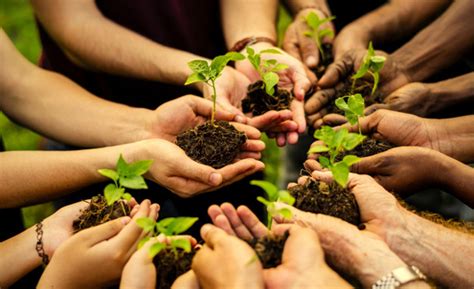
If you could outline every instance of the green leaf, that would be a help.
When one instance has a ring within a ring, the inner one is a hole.
[[[123,187],[131,189],[146,189],[148,188],[144,178],[141,176],[121,176],[119,180],[120,183]]]
[[[119,176],[117,172],[113,170],[107,169],[99,169],[98,172],[102,175],[113,180],[115,183],[119,178]]]
[[[175,218],[171,217],[167,218],[165,218],[156,223],[156,227],[158,231],[159,232],[165,234],[166,236],[170,236],[171,234],[171,233],[170,231],[169,233],[167,229],[170,224],[173,223]]]
[[[280,215],[286,220],[290,220],[292,218],[292,214],[291,210],[287,208],[282,208],[284,209],[281,209],[277,211],[279,215]]]
[[[204,75],[200,73],[195,72],[188,76],[188,77],[185,83],[185,85],[187,85],[198,82],[205,82],[206,80],[205,76]]]
[[[350,109],[348,105],[344,99],[343,97],[340,97],[336,99],[335,104],[338,108],[344,111],[349,111]]]
[[[152,219],[147,217],[143,217],[136,220],[137,225],[142,228],[144,232],[153,232],[156,224],[155,220]]]
[[[145,174],[149,169],[151,166],[153,162],[153,160],[140,160],[142,161],[137,161],[132,163],[128,165],[128,173],[129,175],[138,176]]]
[[[349,109],[355,114],[360,117],[364,116],[364,111],[365,107],[364,103],[364,99],[361,94],[354,94],[356,95],[351,95],[349,96],[347,104]]]
[[[226,56],[229,61],[238,61],[246,59],[244,58],[246,57],[242,54],[238,52],[233,52],[233,51],[225,54],[225,58]]]
[[[126,200],[126,201],[130,201],[132,197],[132,195],[128,193],[124,193],[122,196],[122,198]]]
[[[138,249],[142,248],[145,244],[147,242],[151,239],[149,238],[151,237],[147,236],[145,237],[139,241],[138,245],[137,246]]]
[[[379,73],[374,73],[372,74],[374,81],[372,91],[371,90],[371,94],[372,96],[375,92],[378,86],[379,80]]]
[[[277,49],[271,48],[269,49],[265,49],[259,52],[261,53],[258,54],[262,55],[260,54],[282,54],[280,53],[282,52]]]
[[[307,25],[315,31],[317,31],[319,28],[320,24],[320,20],[318,16],[314,12],[310,12],[306,17],[306,21]]]
[[[342,145],[345,150],[351,150],[358,146],[365,138],[365,136],[355,133],[351,133],[347,134],[343,141]]]
[[[188,62],[188,65],[191,70],[196,73],[200,73],[204,75],[208,74],[209,70],[209,66],[208,61],[204,60],[195,60]]]
[[[189,229],[198,219],[199,218],[191,217],[178,217],[174,218],[168,218],[164,219],[157,223],[158,230],[168,236],[173,236],[181,233]]]
[[[358,120],[358,116],[355,114],[349,111],[347,111],[346,113],[345,111],[345,116],[350,124],[352,125],[356,124]]]
[[[323,127],[315,131],[314,136],[314,138],[318,139],[322,141],[328,145],[331,143],[332,143],[332,139],[334,138],[335,134],[335,132],[331,127],[327,126],[323,126]]]
[[[275,59],[270,59],[265,61],[266,63],[267,64],[272,65],[276,65],[277,64],[277,60]]]
[[[249,56],[253,56],[255,54],[255,50],[249,46],[246,47],[246,51],[248,55]]]
[[[360,67],[356,73],[352,76],[352,79],[357,79],[361,78],[368,72],[369,68],[369,62],[364,62]]]
[[[277,201],[285,203],[289,205],[293,205],[295,201],[295,199],[289,192],[285,190],[280,190],[278,194],[279,194],[278,199]]]
[[[323,168],[327,168],[331,167],[330,161],[327,157],[321,156],[320,156],[318,160],[321,165]]]
[[[107,203],[109,206],[111,205],[120,199],[124,193],[125,190],[122,188],[117,188],[115,184],[109,184],[105,187],[104,192],[104,196],[106,199]]]
[[[285,64],[280,63],[278,64],[274,67],[273,66],[272,72],[276,72],[287,69],[289,66]]]
[[[215,57],[212,61],[210,66],[211,74],[214,76],[209,78],[213,79],[217,78],[227,64],[229,60],[226,56],[222,55]]]
[[[343,187],[345,187],[347,183],[349,174],[349,168],[346,163],[342,162],[337,162],[339,163],[334,164],[330,169],[333,175],[333,179],[340,185]]]
[[[347,163],[345,164],[349,167],[356,163],[360,161],[360,158],[356,156],[352,155],[347,155],[343,158],[342,162]]]
[[[327,144],[331,147],[335,148],[339,148],[343,143],[348,134],[348,130],[346,128],[342,128],[337,131],[336,131],[335,135],[331,144]]]
[[[273,72],[268,72],[263,75],[263,79],[262,79],[265,84],[265,89],[267,94],[272,95],[273,95],[274,91],[274,86],[279,83],[279,78],[277,74]]]
[[[149,254],[150,258],[154,258],[159,252],[165,248],[166,248],[166,244],[162,243],[158,242],[160,243],[157,243],[153,244],[150,248]]]
[[[308,37],[313,37],[313,32],[309,31],[305,31],[303,34]]]
[[[270,202],[264,198],[260,196],[257,196],[257,201],[261,202],[261,203],[267,207],[272,203]]]
[[[190,252],[191,250],[191,243],[189,239],[183,238],[179,238],[171,240],[170,245],[175,248],[180,248],[184,250],[186,252]]]
[[[269,201],[276,201],[278,198],[278,189],[275,185],[271,183],[266,181],[257,180],[253,180],[249,183],[252,185],[258,186],[258,187],[262,188],[265,192]]]
[[[333,38],[334,38],[334,31],[331,29],[324,29],[319,31],[319,38],[321,41],[324,37]]]
[[[375,56],[375,53],[372,42],[371,40],[369,43],[367,55],[366,56],[366,57],[368,61],[372,56]]]
[[[116,170],[119,176],[123,175],[127,175],[128,171],[128,165],[124,159],[123,158],[122,154],[121,153],[117,162],[116,169]]]
[[[311,154],[325,152],[329,151],[329,148],[327,146],[321,145],[314,145],[316,146],[312,146],[308,151],[307,154]]]

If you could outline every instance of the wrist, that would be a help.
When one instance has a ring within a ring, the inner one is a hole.
[[[331,14],[326,0],[313,0],[311,1],[286,1],[289,2],[288,6],[295,17],[302,12],[306,10],[317,10],[322,12],[327,15],[324,16],[329,18],[330,14]]]

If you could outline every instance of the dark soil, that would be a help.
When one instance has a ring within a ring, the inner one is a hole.
[[[289,236],[289,232],[287,230],[283,235],[277,236],[269,235],[262,238],[257,239],[253,239],[248,242],[255,251],[264,269],[277,267],[281,262],[284,245]]]
[[[105,223],[114,219],[124,216],[128,216],[130,213],[130,209],[128,205],[123,202],[115,202],[112,206],[108,206],[106,200],[103,195],[99,195],[92,197],[88,207],[82,211],[81,215],[77,219],[73,221],[73,225],[74,233],[78,232],[84,229]]]
[[[186,131],[178,135],[176,144],[184,150],[189,157],[200,163],[211,166],[217,169],[231,163],[237,156],[241,150],[241,146],[246,142],[246,135],[242,132],[239,131],[229,123],[224,121],[216,121],[214,126],[209,121],[195,128]]]
[[[325,72],[327,67],[334,61],[334,59],[332,51],[333,45],[328,43],[324,43],[323,45],[322,43],[322,49],[324,52],[324,58],[320,58],[320,61],[318,65],[315,69],[312,69],[312,71],[317,77],[319,79],[323,76]]]
[[[242,100],[242,109],[245,114],[251,112],[253,116],[261,115],[268,111],[274,110],[278,111],[290,108],[290,104],[293,98],[290,92],[286,90],[275,88],[274,96],[268,95],[265,90],[263,81],[261,80],[249,85],[246,98]]]
[[[290,194],[296,199],[294,206],[304,211],[315,213],[319,213],[339,218],[355,225],[361,224],[359,208],[354,195],[350,191],[345,188],[340,187],[336,182],[328,184],[309,178],[304,185],[297,185],[289,189]]]
[[[352,78],[348,77],[344,82],[342,88],[336,90],[336,94],[332,102],[326,107],[329,113],[345,114],[335,105],[335,101],[337,98],[358,93],[360,93],[364,98],[366,107],[376,103],[382,103],[383,101],[382,95],[377,91],[371,96],[372,88],[372,83],[366,81],[362,79],[357,79],[355,85],[354,90],[352,90]]]
[[[344,152],[338,155],[334,160],[339,161],[343,159],[345,155],[354,155],[362,158],[363,157],[371,156],[388,150],[395,147],[395,146],[387,142],[374,139],[368,136],[359,146],[350,151]],[[321,153],[321,155],[329,158],[329,153]]]
[[[173,250],[168,248],[162,250],[154,257],[153,261],[156,268],[157,273],[156,288],[161,289],[169,289],[177,278],[191,269],[192,260],[197,251],[194,248],[188,253],[181,249],[177,249],[177,256]]]

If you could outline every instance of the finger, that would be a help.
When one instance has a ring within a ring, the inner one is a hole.
[[[359,159],[361,160],[350,167],[350,171],[354,173],[361,174],[370,174],[368,175],[377,174],[382,174],[378,165],[380,157],[384,157],[379,154],[378,154],[370,156]]]
[[[140,207],[138,204],[136,205],[132,208],[132,209],[130,213],[130,217],[132,217],[133,219],[134,216],[138,211]]]
[[[309,178],[308,176],[302,176],[300,177],[299,177],[297,181],[298,185],[305,185]]]
[[[282,259],[282,263],[285,264],[289,262],[294,262],[296,265],[300,264],[306,267],[308,266],[308,263],[319,262],[324,258],[324,253],[320,244],[318,236],[314,230],[307,228],[300,227],[300,226],[293,225],[289,227],[289,236],[286,242],[283,250]],[[300,262],[298,259],[302,257],[306,257],[306,262]]]
[[[340,59],[335,61],[329,65],[324,74],[319,81],[318,84],[321,88],[329,88],[333,87],[351,72],[353,68],[353,61],[349,55],[350,54],[346,54]]]
[[[248,207],[244,206],[239,206],[237,209],[237,213],[239,217],[251,233],[252,234],[254,238],[260,238],[266,236],[268,233],[268,229]]]
[[[200,231],[202,239],[205,241],[207,246],[212,249],[217,246],[221,243],[225,243],[229,236],[225,231],[213,225],[210,224],[206,224],[202,226]]]
[[[238,123],[232,122],[231,124],[238,130],[245,133],[248,139],[254,139],[259,140],[261,136],[261,132],[256,128],[253,127],[249,125]]]
[[[320,164],[315,160],[306,160],[304,164],[304,168],[307,170],[311,172],[315,170],[319,170],[318,171],[322,170],[322,168]]]
[[[217,100],[216,103],[217,104],[216,108],[219,108],[220,111],[224,111],[228,113],[230,113],[234,115],[243,115],[243,112],[236,107],[234,106],[226,100],[220,99],[222,100]],[[217,109],[216,110],[217,112]]]
[[[267,112],[262,115],[251,118],[249,120],[248,124],[260,130],[267,130],[272,127],[278,124],[279,123],[292,119],[292,113],[290,110],[274,111],[273,110]]]
[[[320,57],[318,48],[315,41],[311,38],[306,36],[304,34],[307,29],[306,27],[299,27],[298,32],[298,37],[301,56],[306,66],[310,68],[316,68],[320,60]]]
[[[242,222],[237,212],[237,211],[232,204],[228,203],[224,203],[220,206],[226,217],[230,223],[233,229],[233,230],[238,237],[245,240],[249,240],[253,238],[253,236],[249,230]]]
[[[89,247],[91,247],[101,242],[109,239],[116,235],[130,222],[131,218],[127,216],[128,217],[122,217],[105,223],[100,225],[96,226],[83,230],[76,234],[77,238],[81,240],[81,243]]]
[[[284,39],[282,45],[283,49],[289,54],[295,58],[301,61],[302,61],[300,54],[299,44],[298,43],[297,29],[298,23],[297,25],[296,21],[289,26],[284,36]]]
[[[299,134],[295,132],[289,132],[288,134],[287,132],[286,138],[286,142],[289,144],[296,144],[298,142]]]
[[[297,100],[303,101],[306,93],[310,89],[312,85],[310,80],[308,78],[303,68],[302,68],[298,70],[295,69],[291,74],[291,78],[294,84],[294,95]]]
[[[331,172],[329,171],[320,171],[316,170],[311,173],[311,175],[312,177],[317,180],[322,181],[326,183],[330,183],[333,181],[333,177]]]
[[[370,106],[365,109],[364,113],[366,116],[371,114],[380,109],[391,109],[389,104],[381,103],[377,103]]]
[[[304,104],[302,101],[294,100],[291,103],[291,110],[293,113],[293,120],[297,123],[298,127],[297,133],[302,133],[305,131],[306,127],[306,121],[305,117]]]
[[[286,143],[286,134],[284,133],[278,133],[276,137],[276,142],[279,147],[283,147]]]
[[[265,166],[263,163],[254,159],[244,159],[237,162],[223,167],[218,170],[221,175],[223,179],[223,184],[227,185],[231,182],[234,182],[243,178],[260,170],[263,170]]]
[[[150,200],[146,199],[140,205],[140,209],[135,215],[130,223],[118,234],[116,238],[114,238],[113,242],[117,249],[122,251],[126,251],[134,246],[133,245],[137,243],[142,235],[143,230],[135,221],[140,218],[149,217],[150,215],[151,204]],[[156,218],[157,211],[155,206],[154,208],[155,211],[154,216]]]
[[[243,151],[250,152],[260,152],[264,150],[265,148],[265,144],[263,141],[259,140],[248,140],[241,146],[241,150]]]
[[[274,133],[284,133],[288,132],[297,131],[298,129],[298,125],[295,121],[291,120],[287,120],[285,121],[280,123],[275,125],[275,126],[270,127],[267,132]]]
[[[235,160],[236,162],[245,159],[254,159],[258,160],[261,159],[261,153],[257,152],[241,152],[243,153],[239,153],[239,154],[236,160]]]
[[[198,96],[190,95],[188,98],[188,103],[193,110],[197,115],[202,116],[206,118],[210,118],[212,114],[213,106],[213,102],[209,100]],[[218,120],[230,121],[234,120],[236,114],[230,111],[227,111],[218,107],[217,106],[215,117]]]
[[[183,274],[176,279],[171,287],[171,289],[184,289],[182,288],[191,289],[200,289],[199,281],[198,280],[195,274],[192,270],[189,270],[189,271],[184,274]]]
[[[341,125],[347,123],[347,119],[342,115],[332,113],[324,116],[322,120],[323,120],[323,123],[327,125],[334,126]]]
[[[325,89],[316,91],[305,103],[304,107],[306,114],[314,114],[318,112],[326,106],[334,98],[336,94],[336,90],[333,88],[329,89]]]

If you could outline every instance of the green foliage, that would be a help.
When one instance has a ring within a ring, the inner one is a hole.
[[[137,224],[142,228],[144,232],[151,234],[153,236],[157,236],[160,234],[170,237],[176,236],[188,230],[199,218],[193,217],[186,217],[166,218],[158,222],[150,218],[145,217],[137,219]],[[157,243],[151,246],[150,251],[150,256],[154,257],[162,250],[166,248],[171,248],[176,255],[178,247],[186,252],[191,252],[191,244],[189,239],[185,238],[171,238],[170,243]],[[139,247],[143,246],[151,237],[146,237],[139,242]]]
[[[353,78],[352,89],[354,89],[356,80],[363,77],[368,73],[372,76],[374,81],[372,90],[371,94],[373,95],[377,89],[380,77],[380,72],[382,69],[386,60],[385,56],[379,56],[375,55],[375,52],[373,48],[372,42],[369,42],[369,45],[367,53],[364,58],[364,61],[356,73],[351,77]]]
[[[336,158],[340,153],[354,149],[357,146],[365,139],[365,136],[355,133],[350,133],[345,127],[337,131],[328,126],[324,126],[313,134],[315,138],[324,142],[324,145],[319,145],[311,147],[307,154],[310,154],[328,152],[330,157],[329,158],[322,156],[319,157],[319,161],[322,166],[330,169],[336,182],[343,187],[346,186],[348,179],[350,166],[359,161],[360,160],[357,156],[351,155],[347,155],[340,161],[336,163]]]
[[[276,202],[281,202],[285,203],[289,205],[293,205],[295,201],[294,197],[290,195],[289,191],[283,190],[279,190],[275,185],[271,183],[266,181],[252,180],[250,184],[258,186],[264,190],[266,195],[266,199],[258,195],[257,200],[266,206],[268,214],[267,226],[271,229],[272,217],[280,215],[287,219],[291,219],[292,214],[290,210],[286,208],[280,209],[276,209]]]
[[[132,189],[148,189],[147,185],[142,175],[147,172],[153,162],[152,160],[145,160],[134,162],[129,164],[124,160],[121,154],[116,164],[116,170],[106,169],[99,169],[98,172],[102,175],[113,180],[113,183],[107,185],[104,190],[104,196],[106,199],[109,206],[113,204],[121,199],[130,200],[132,196],[129,193],[125,192],[125,188]]]
[[[261,78],[264,83],[266,92],[269,95],[273,95],[275,91],[275,87],[279,81],[279,77],[276,72],[286,69],[288,66],[284,64],[279,63],[274,59],[270,59],[266,60],[261,57],[262,54],[281,54],[280,50],[274,49],[266,49],[259,52],[261,53],[256,53],[255,50],[248,46],[246,49],[247,54],[247,58],[251,64],[259,74]]]
[[[304,35],[313,39],[317,46],[320,52],[321,57],[324,61],[326,57],[322,48],[322,41],[325,37],[334,38],[334,31],[331,29],[325,28],[327,29],[320,29],[321,25],[322,25],[335,19],[335,17],[333,16],[326,18],[319,18],[317,14],[311,11],[305,18],[307,26],[311,29],[308,31],[304,32]]]
[[[359,118],[364,116],[365,104],[364,99],[361,94],[357,94],[353,95],[345,96],[338,98],[335,102],[336,106],[344,112],[345,116],[351,125],[359,123]],[[347,97],[347,103],[345,100]],[[360,126],[359,129],[360,131]]]

